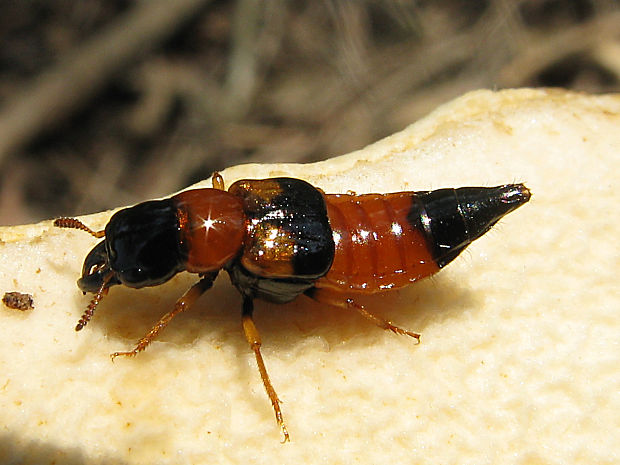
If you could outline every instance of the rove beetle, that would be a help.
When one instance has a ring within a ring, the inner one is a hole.
[[[258,180],[239,180],[225,190],[223,179],[218,172],[212,178],[213,188],[187,190],[164,200],[147,201],[119,211],[111,217],[104,230],[95,232],[75,218],[58,218],[53,224],[58,227],[80,229],[102,239],[86,257],[78,287],[84,292],[95,294],[75,328],[79,331],[88,323],[101,300],[111,286],[119,284],[134,288],[160,285],[182,270],[198,274],[200,278],[136,345],[132,351],[112,353],[110,357],[133,356],[145,349],[174,316],[190,307],[212,285],[221,268],[227,271],[233,284],[242,295],[242,324],[246,339],[254,352],[262,379],[285,442],[289,440],[278,397],[271,383],[260,351],[261,341],[252,317],[254,299],[259,298],[278,303],[290,302],[302,294],[327,305],[354,310],[380,327],[419,340],[419,334],[398,327],[355,302],[355,296],[400,288],[437,272],[455,258],[473,241],[480,237],[500,219],[529,200],[531,192],[522,184],[511,184],[494,187],[471,187],[375,194],[326,194],[303,180],[283,177]]]

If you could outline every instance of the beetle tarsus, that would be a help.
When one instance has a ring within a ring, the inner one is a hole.
[[[127,352],[115,352],[111,354],[110,355],[111,361],[114,362],[115,358],[119,356],[123,356],[132,357],[142,350],[144,350],[144,348],[140,349],[134,349],[134,350]]]

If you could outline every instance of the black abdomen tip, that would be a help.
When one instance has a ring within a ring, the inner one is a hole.
[[[465,247],[485,233],[504,216],[529,201],[531,194],[528,188],[523,184],[509,184],[495,187],[467,187],[455,189],[442,189],[428,192],[420,193],[418,198],[423,207],[421,214],[421,221],[432,245],[434,259],[440,268],[444,266],[460,254]]]
[[[523,184],[510,184],[508,185],[497,187],[500,198],[500,201],[506,204],[514,205],[515,208],[529,201],[531,197],[531,193],[529,189]]]

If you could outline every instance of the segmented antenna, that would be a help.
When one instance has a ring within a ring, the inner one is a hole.
[[[102,283],[99,289],[91,301],[75,327],[75,331],[79,331],[85,327],[92,317],[96,308],[102,299],[107,293],[109,288],[107,286],[109,282],[115,274],[113,272],[109,272],[108,274],[103,277]]]
[[[97,238],[101,238],[105,236],[105,230],[98,231],[94,231],[85,225],[78,219],[65,217],[62,217],[55,220],[53,224],[57,227],[64,228],[69,228],[82,230],[88,233]]]

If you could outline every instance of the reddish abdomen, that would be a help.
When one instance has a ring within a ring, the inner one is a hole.
[[[382,195],[378,194],[359,195],[325,195],[328,215],[336,247],[333,264],[327,274],[315,282],[315,287],[320,288],[330,288],[342,291],[348,290],[367,293],[371,293],[386,289],[401,287],[437,272],[439,268],[435,262],[423,231],[419,230],[413,226],[410,217],[415,196],[412,191]]]

